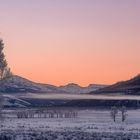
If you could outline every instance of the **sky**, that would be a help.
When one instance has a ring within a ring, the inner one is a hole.
[[[112,84],[118,81],[126,80],[140,73],[140,54],[139,56],[140,48],[140,0],[0,0],[0,35],[5,44],[5,53],[9,66],[14,74],[24,77],[33,81],[58,85],[63,85],[69,83],[76,83],[82,86],[86,86],[91,83],[104,84]]]

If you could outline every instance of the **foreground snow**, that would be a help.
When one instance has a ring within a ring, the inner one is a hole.
[[[128,117],[126,121],[127,122],[122,123],[121,120],[120,115],[118,115],[116,124],[114,123],[110,117],[110,115],[109,110],[103,110],[83,109],[78,109],[78,118],[39,118],[23,119],[19,119],[15,118],[15,116],[12,112],[14,111],[10,110],[5,111],[7,116],[1,123],[1,138],[5,135],[8,137],[19,140],[25,139],[29,140],[32,139],[36,139],[61,140],[90,140],[99,139],[110,140],[114,139],[116,140],[127,139],[125,140],[133,139],[137,140],[140,139],[140,110],[129,110],[128,113]]]

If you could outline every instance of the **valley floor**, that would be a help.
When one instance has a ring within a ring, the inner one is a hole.
[[[18,119],[13,112],[18,111],[18,109],[14,110],[4,110],[5,114],[5,116],[3,120],[1,120],[1,124],[0,139],[5,139],[3,138],[10,140],[32,140],[30,139],[37,140],[130,140],[128,139],[139,140],[140,138],[140,110],[128,110],[127,114],[128,114],[126,121],[123,124],[121,121],[121,117],[119,113],[117,117],[116,123],[114,123],[110,116],[110,110],[97,110],[90,108],[77,109],[75,110],[78,111],[78,117],[76,118],[31,118],[23,119],[25,118]],[[69,107],[65,109],[69,110]]]

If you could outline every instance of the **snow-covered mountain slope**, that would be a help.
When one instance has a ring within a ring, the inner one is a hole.
[[[76,84],[69,84],[65,86],[61,86],[59,87],[53,85],[45,84],[36,83],[21,77],[16,75],[13,75],[13,76],[6,78],[0,81],[0,92],[7,93],[72,93],[76,94],[81,93],[88,93],[92,91],[95,91],[101,88],[105,87],[105,85],[100,85],[92,84],[87,87],[82,87]]]
[[[91,92],[91,94],[94,93],[93,94],[97,93],[98,94],[109,94],[107,93],[111,94],[109,93],[113,94],[111,93],[116,94],[116,93],[119,94],[117,93],[121,94],[125,94],[136,95],[140,95],[140,74],[131,79],[126,81],[120,82],[117,83],[107,87],[97,90],[96,92]]]
[[[68,93],[89,93],[89,92],[98,90],[98,89],[106,87],[105,85],[101,85],[91,84],[87,87],[82,87],[77,84],[72,83],[70,84],[69,84],[65,86],[60,86],[59,88],[64,91]]]
[[[22,92],[26,93],[24,92],[39,93],[52,93],[63,92],[57,87],[52,85],[44,84],[36,83],[26,79],[19,76],[14,75],[14,76],[9,77],[4,79],[0,81],[0,92],[9,93],[24,93]]]

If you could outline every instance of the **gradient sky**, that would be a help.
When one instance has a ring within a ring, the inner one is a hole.
[[[118,81],[128,79],[140,73],[140,0],[0,0],[0,28],[1,36],[5,43],[5,51],[7,60],[14,74],[22,76],[37,82],[41,82],[59,85],[74,82],[84,86],[93,83],[111,84]]]

